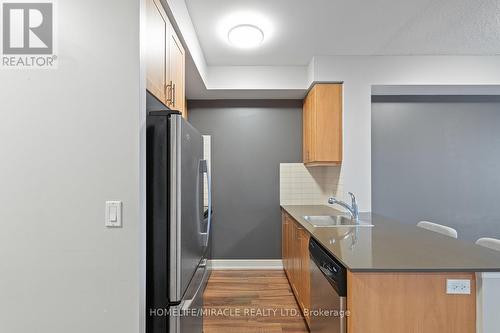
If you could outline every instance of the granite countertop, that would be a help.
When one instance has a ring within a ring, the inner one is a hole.
[[[327,206],[317,205],[285,205],[281,207],[300,224],[337,259],[347,268],[352,271],[418,271],[439,272],[448,271],[500,272],[500,253],[495,251],[484,248],[473,243],[455,239],[411,225],[406,225],[372,213],[360,213],[360,220],[373,223],[374,227],[314,227],[302,217],[309,215],[338,215],[343,213]]]

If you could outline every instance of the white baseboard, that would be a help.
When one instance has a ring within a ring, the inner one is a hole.
[[[279,270],[283,269],[282,259],[270,260],[272,259],[254,260],[233,260],[217,259],[215,260],[209,260],[210,267],[214,270],[275,270]]]

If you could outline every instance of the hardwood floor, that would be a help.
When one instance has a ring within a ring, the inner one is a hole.
[[[291,290],[284,272],[280,270],[254,270],[238,271],[232,270],[230,271],[213,271],[208,283],[204,296],[205,309],[208,315],[204,318],[204,333],[306,333],[308,329]]]

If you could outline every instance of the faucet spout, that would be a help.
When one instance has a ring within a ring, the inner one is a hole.
[[[351,205],[350,205],[345,202],[338,199],[334,197],[329,198],[328,201],[329,204],[336,204],[346,209],[354,220],[359,220],[359,211],[357,203],[356,198],[353,193],[349,192],[349,194],[351,197],[352,201]]]

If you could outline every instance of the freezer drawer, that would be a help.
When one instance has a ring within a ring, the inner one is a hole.
[[[169,328],[169,333],[199,333],[203,332],[203,309],[204,305],[203,300],[203,294],[207,284],[210,272],[206,264],[206,259],[204,259],[198,268],[190,283],[186,292],[186,297],[179,306],[171,308]]]

